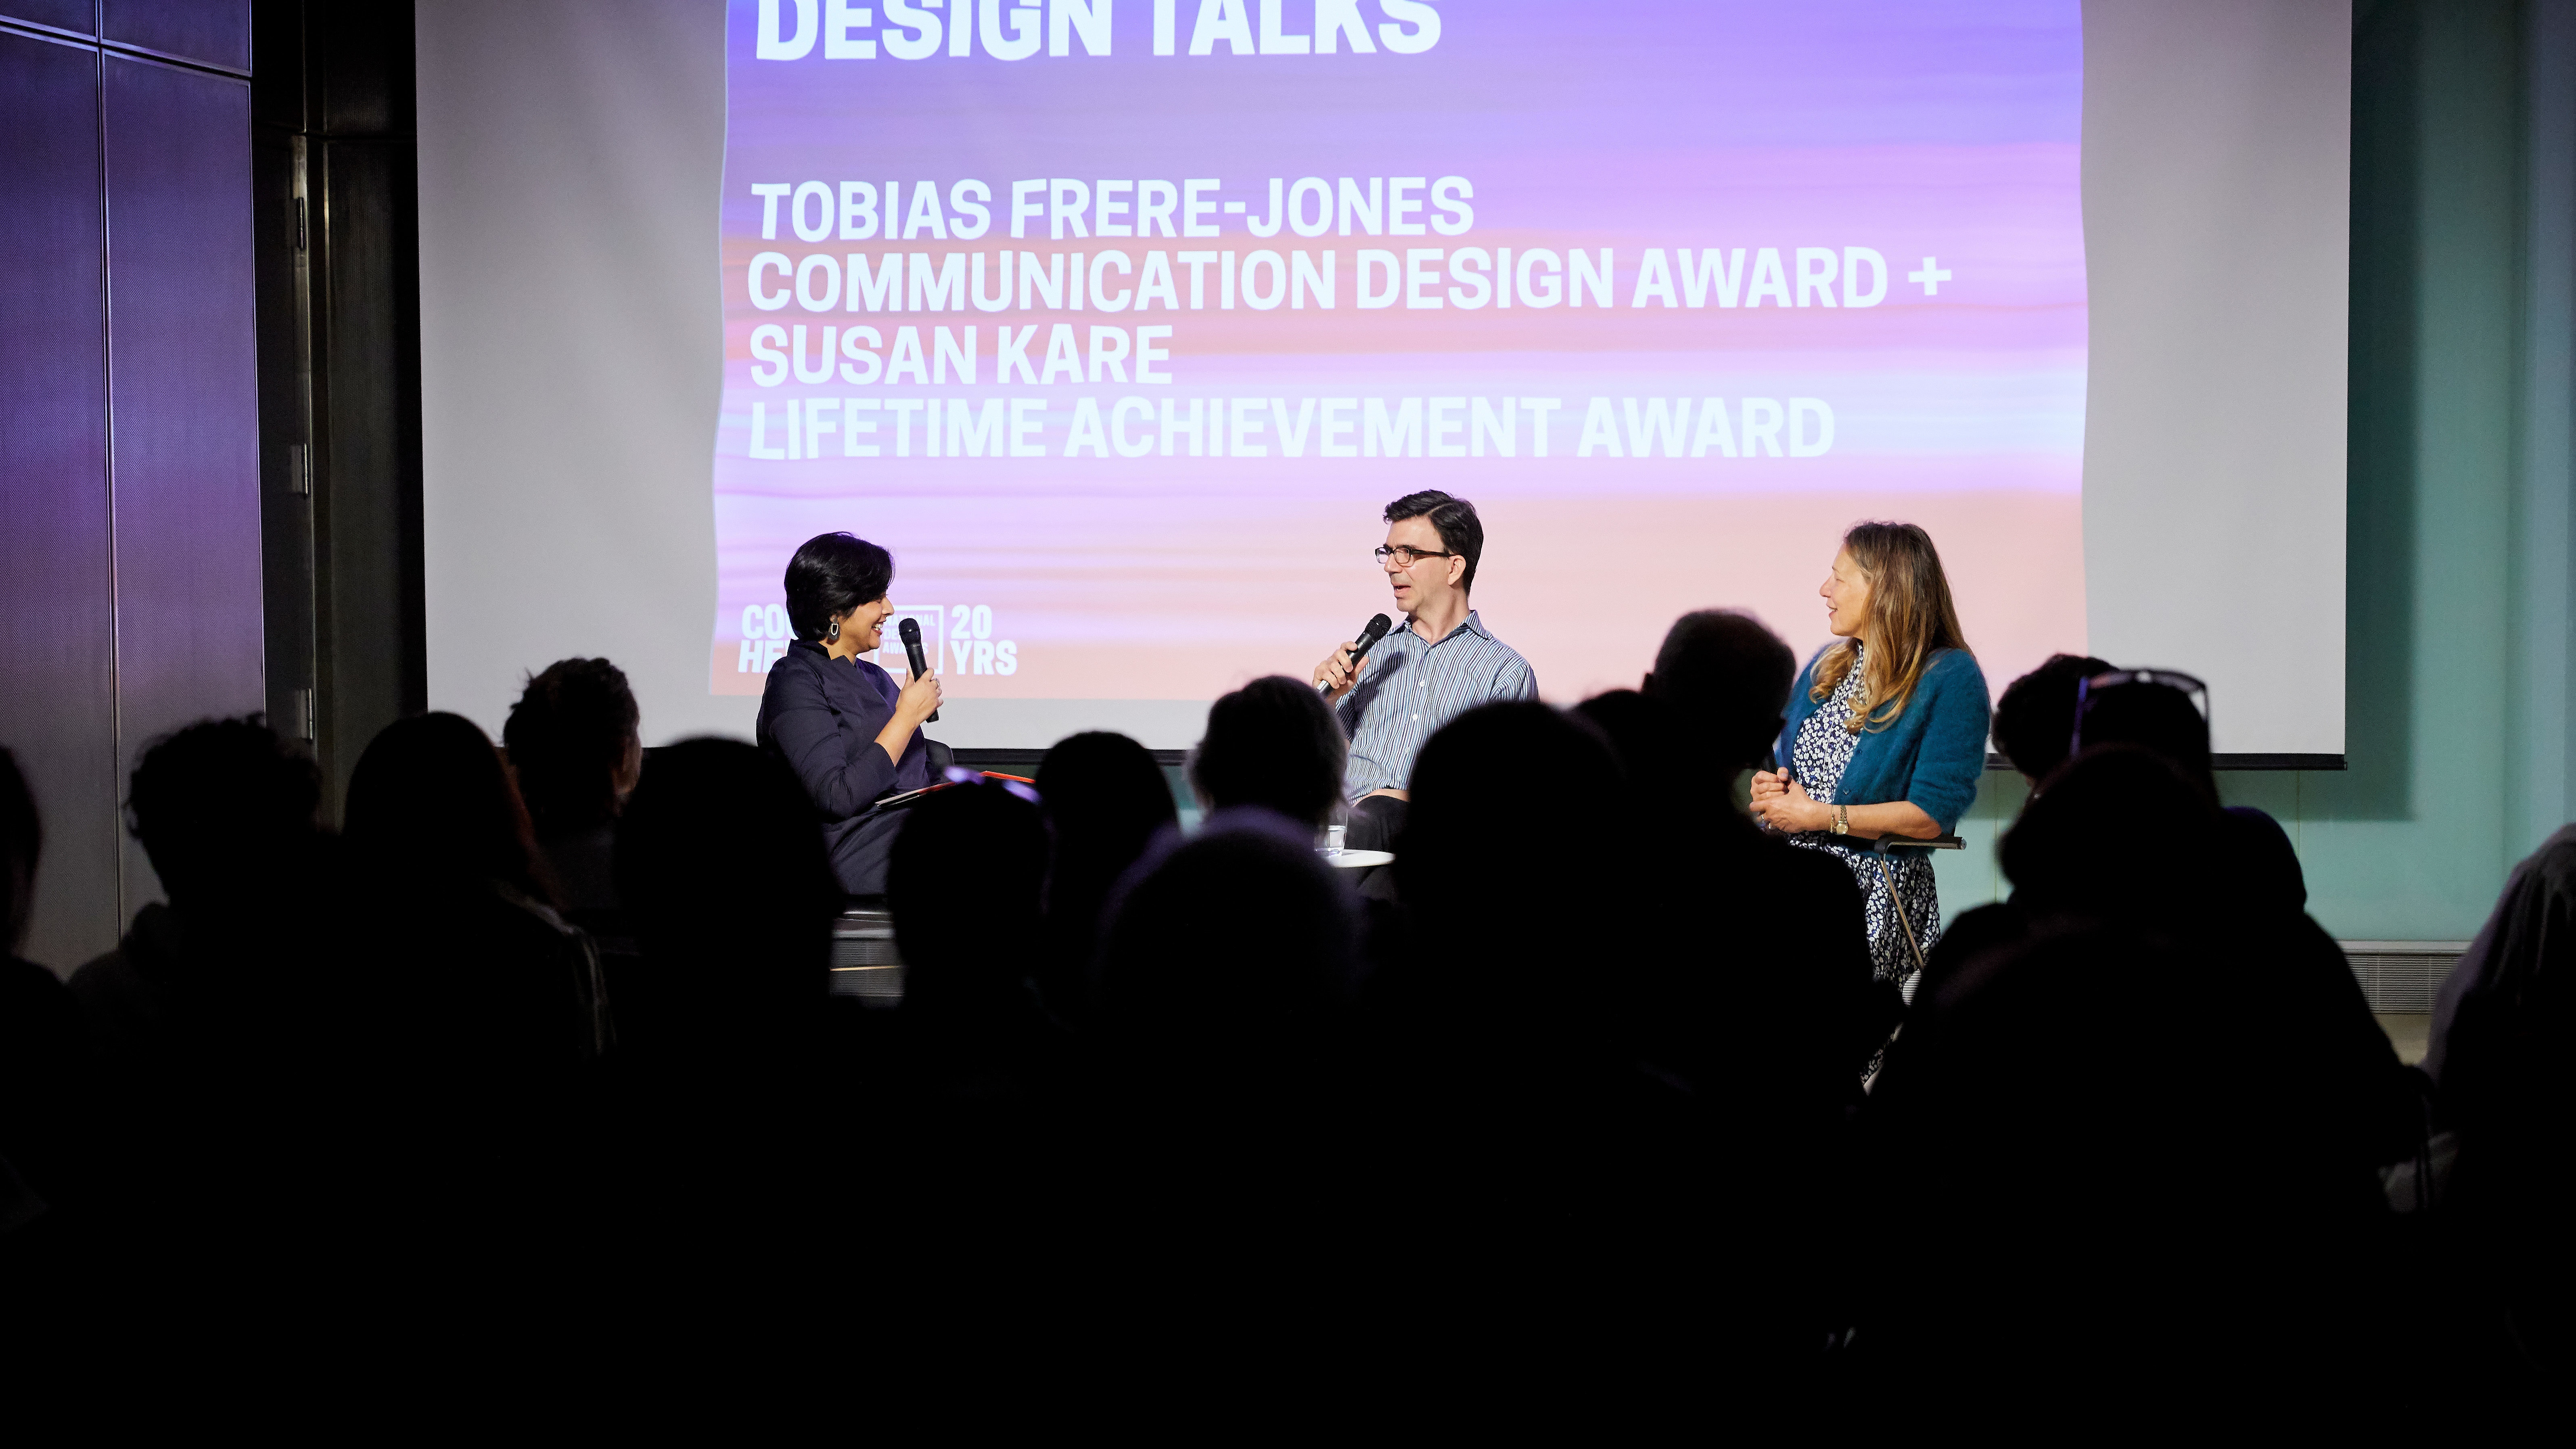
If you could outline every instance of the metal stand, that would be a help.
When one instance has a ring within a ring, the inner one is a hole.
[[[1882,836],[1869,843],[1905,935],[1919,973],[1926,968],[1926,957],[1897,892],[1886,857],[1892,850],[1955,850],[1964,848],[1964,841],[1952,834],[1930,839]]]

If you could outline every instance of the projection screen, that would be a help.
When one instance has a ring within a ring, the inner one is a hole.
[[[1637,681],[1671,618],[1696,606],[1750,607],[1806,654],[1826,639],[1816,587],[1851,521],[1919,521],[1941,545],[1969,638],[1995,687],[2061,648],[2202,674],[2223,752],[2340,756],[2341,618],[2280,649],[2283,603],[2341,596],[2349,12],[2332,5],[1538,3],[1383,0],[1046,1],[448,4],[419,11],[425,496],[431,700],[496,727],[526,672],[562,656],[605,654],[628,668],[652,739],[748,731],[764,671],[786,642],[779,573],[802,538],[844,528],[895,552],[894,604],[921,622],[951,700],[937,733],[960,747],[1038,747],[1079,728],[1119,728],[1158,748],[1191,743],[1208,699],[1260,673],[1303,673],[1388,598],[1372,559],[1386,501],[1428,487],[1474,499],[1487,524],[1474,604],[1558,702]]]

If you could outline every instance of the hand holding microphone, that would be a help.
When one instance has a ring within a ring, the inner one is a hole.
[[[911,680],[904,689],[904,696],[911,697],[919,690],[926,695],[930,708],[923,722],[937,722],[939,715],[937,706],[941,696],[939,683],[929,670],[918,621],[906,616],[899,623],[899,635],[906,651]]]
[[[1336,698],[1354,683],[1363,656],[1390,631],[1391,621],[1386,614],[1381,613],[1372,617],[1360,632],[1358,639],[1344,645],[1317,667],[1313,678],[1317,691],[1328,698]]]

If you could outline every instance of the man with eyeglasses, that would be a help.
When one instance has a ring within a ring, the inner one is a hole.
[[[1455,716],[1484,703],[1537,698],[1534,674],[1526,660],[1487,631],[1469,601],[1482,549],[1483,527],[1471,502],[1429,489],[1396,500],[1385,507],[1386,542],[1374,551],[1407,626],[1393,631],[1355,664],[1348,641],[1315,668],[1313,679],[1334,706],[1350,741],[1344,786],[1352,810],[1346,844],[1359,849],[1387,849],[1403,824],[1413,760],[1422,743]]]

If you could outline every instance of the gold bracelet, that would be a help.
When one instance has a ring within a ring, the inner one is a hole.
[[[1837,804],[1834,809],[1831,832],[1838,836],[1849,835],[1848,806],[1843,804]]]

